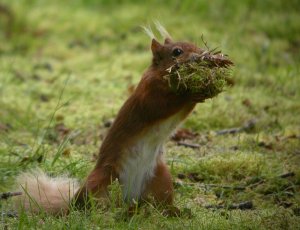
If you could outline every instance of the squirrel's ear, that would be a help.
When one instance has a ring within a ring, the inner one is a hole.
[[[164,42],[164,44],[168,44],[172,43],[172,39],[168,37],[167,37]]]
[[[153,38],[152,41],[151,45],[151,49],[153,54],[157,53],[162,47],[162,46],[157,40]]]

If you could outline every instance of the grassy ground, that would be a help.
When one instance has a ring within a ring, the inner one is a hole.
[[[152,206],[141,207],[140,213],[125,221],[117,217],[121,209],[116,207],[96,208],[89,213],[73,211],[66,217],[54,217],[45,215],[29,216],[21,212],[18,219],[2,216],[1,225],[7,229],[162,229],[300,229],[300,80],[299,76],[300,52],[300,1],[290,1],[233,1],[151,1],[137,2],[124,0],[115,2],[90,0],[65,1],[27,0],[3,0],[0,9],[0,192],[11,191],[15,176],[24,170],[39,167],[53,175],[69,174],[82,180],[93,166],[99,145],[107,130],[104,125],[113,118],[144,70],[150,64],[149,39],[141,32],[140,25],[146,25],[154,19],[159,19],[176,39],[193,41],[202,46],[201,37],[203,33],[211,48],[218,46],[235,61],[234,71],[235,85],[214,99],[199,105],[183,126],[198,135],[188,142],[200,144],[201,148],[193,149],[182,147],[170,140],[166,145],[166,159],[171,169],[176,187],[176,205],[190,214],[180,218],[165,218]],[[251,210],[205,209],[206,204],[228,205],[252,200],[255,208]],[[241,126],[252,118],[256,120],[255,128],[237,134],[217,135],[213,131]],[[9,201],[1,201],[0,206],[3,212],[12,208]],[[205,184],[230,185],[231,189],[219,187],[203,186]],[[294,172],[291,176],[284,178],[279,176],[288,172]],[[244,191],[235,190],[233,186],[244,186]]]

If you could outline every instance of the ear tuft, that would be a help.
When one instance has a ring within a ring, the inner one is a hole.
[[[142,27],[142,28],[147,35],[152,39],[156,38],[155,37],[155,36],[150,26],[147,27],[143,26]]]
[[[162,25],[159,21],[155,20],[154,23],[156,27],[156,28],[160,34],[163,38],[171,38],[171,37],[167,30]]]

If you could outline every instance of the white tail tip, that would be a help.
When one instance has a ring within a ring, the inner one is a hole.
[[[17,207],[33,213],[37,213],[43,211],[47,213],[52,214],[66,213],[69,209],[70,200],[78,189],[79,185],[77,181],[73,179],[66,177],[62,177],[52,178],[46,175],[42,170],[38,169],[31,172],[22,173],[17,179],[18,190],[22,191],[22,195],[15,198]]]

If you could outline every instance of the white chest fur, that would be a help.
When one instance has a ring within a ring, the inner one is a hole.
[[[120,175],[120,181],[123,187],[123,195],[124,199],[130,201],[133,199],[138,200],[143,192],[146,182],[153,177],[158,158],[162,153],[163,142],[168,138],[171,133],[182,120],[182,113],[177,113],[177,114],[157,124],[150,128],[131,146],[126,150],[125,150],[127,158],[124,162],[122,168]]]

